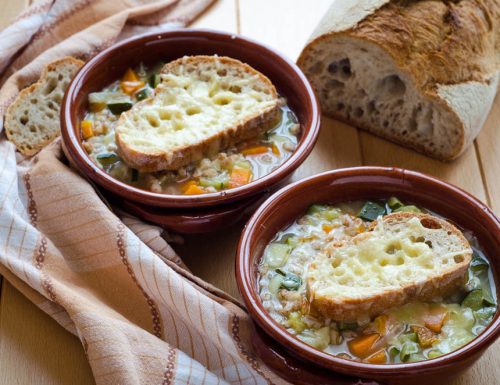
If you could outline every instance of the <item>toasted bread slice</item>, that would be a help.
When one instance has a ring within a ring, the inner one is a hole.
[[[279,99],[275,88],[269,79],[249,66],[237,60],[225,57],[209,56],[194,56],[182,58],[165,65],[161,73],[162,81],[156,89],[154,97],[138,103],[130,110],[122,114],[116,127],[116,140],[121,156],[129,166],[144,171],[174,170],[218,152],[235,143],[258,136],[262,132],[270,128],[271,124],[276,121],[279,113]]]
[[[21,91],[15,100],[7,110],[4,123],[8,139],[13,142],[22,154],[32,156],[60,135],[60,106],[66,89],[75,74],[84,63],[72,57],[66,57],[51,63],[45,67],[38,82]]]
[[[328,245],[312,263],[307,273],[308,295],[313,308],[324,316],[338,321],[355,321],[363,318],[376,316],[391,307],[401,305],[414,300],[429,300],[448,295],[465,284],[467,271],[472,255],[471,247],[461,231],[447,221],[428,214],[395,213],[386,216],[375,223],[369,231],[355,236],[345,243]]]

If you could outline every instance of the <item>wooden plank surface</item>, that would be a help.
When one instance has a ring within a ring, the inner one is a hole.
[[[320,138],[314,151],[293,177],[297,179],[328,169],[360,165],[400,166],[426,172],[458,185],[491,205],[498,214],[500,209],[500,136],[495,123],[500,119],[500,101],[498,97],[496,103],[486,125],[474,146],[456,162],[445,164],[430,159],[330,119],[323,119]],[[79,341],[27,300],[8,283],[3,282],[0,301],[0,384],[87,384],[93,382],[91,373]],[[313,5],[309,2],[300,0],[219,0],[192,26],[218,29],[239,33],[254,38],[283,52],[293,59],[297,57],[312,30],[332,0],[315,0]],[[237,240],[241,231],[241,226],[236,226],[222,234],[217,234],[187,238],[184,245],[174,246],[194,273],[238,297],[234,277],[234,256]],[[473,367],[450,385],[500,384],[500,368],[497,363],[500,352],[499,341]],[[0,0],[0,29],[26,5],[28,0]],[[206,252],[206,245],[210,245],[210,257]]]

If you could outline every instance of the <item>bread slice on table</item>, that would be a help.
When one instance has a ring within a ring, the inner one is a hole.
[[[443,0],[403,1],[371,0],[334,0],[329,10],[320,23],[298,59],[298,64],[305,73],[319,96],[323,113],[441,160],[451,160],[462,154],[478,134],[492,105],[497,89],[500,65],[500,2],[496,0],[447,1]]]
[[[468,242],[459,229],[442,219],[428,214],[394,213],[381,218],[373,224],[371,229],[352,238],[344,243],[327,245],[310,266],[307,275],[308,296],[314,310],[328,318],[340,321],[353,321],[378,315],[390,307],[402,305],[414,300],[429,300],[447,296],[465,285],[469,263],[472,257],[472,251]]]
[[[65,57],[49,64],[45,67],[38,82],[21,91],[16,99],[8,108],[5,116],[4,125],[8,139],[13,142],[22,154],[32,156],[60,135],[60,107],[66,88],[76,73],[84,63],[72,57]]]
[[[248,65],[232,58],[213,56],[192,56],[179,59],[165,65],[161,72],[162,81],[156,89],[154,97],[138,103],[130,110],[122,114],[116,127],[116,141],[122,158],[133,168],[149,172],[177,169],[195,161],[216,153],[238,142],[255,137],[269,128],[276,120],[279,115],[280,103],[276,89],[268,78]]]

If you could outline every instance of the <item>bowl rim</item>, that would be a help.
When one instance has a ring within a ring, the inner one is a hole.
[[[318,138],[321,120],[320,106],[316,94],[308,80],[298,66],[289,58],[273,48],[249,38],[236,34],[210,29],[186,28],[181,28],[159,32],[149,33],[132,37],[117,43],[99,53],[82,66],[68,87],[63,99],[60,117],[61,121],[61,132],[66,151],[81,172],[102,187],[126,199],[130,199],[139,203],[164,207],[187,208],[195,208],[237,201],[254,195],[267,190],[287,177],[304,162],[311,152]],[[275,59],[285,65],[283,71],[287,70],[300,82],[305,91],[311,112],[311,123],[307,125],[301,123],[303,132],[296,148],[291,156],[270,173],[243,186],[218,192],[189,196],[156,193],[131,186],[112,177],[92,162],[82,145],[76,134],[77,127],[73,126],[73,101],[81,88],[84,79],[89,73],[105,63],[116,51],[157,40],[164,40],[168,42],[169,38],[181,38],[190,37],[205,40],[209,39],[245,45]]]
[[[491,344],[500,334],[500,308],[498,308],[494,318],[481,334],[465,345],[458,349],[437,358],[416,362],[378,365],[342,359],[312,347],[303,342],[289,333],[276,322],[263,307],[256,290],[253,286],[251,281],[253,272],[250,262],[250,243],[265,226],[262,221],[263,216],[295,190],[299,189],[312,182],[318,182],[331,180],[336,177],[385,176],[400,177],[404,181],[413,181],[428,182],[461,198],[476,207],[486,221],[490,221],[499,231],[495,236],[500,242],[500,220],[489,207],[467,192],[460,188],[429,175],[415,171],[394,167],[360,166],[339,169],[328,171],[308,177],[284,187],[273,194],[260,206],[248,221],[242,233],[236,252],[235,269],[238,288],[246,307],[254,321],[269,335],[288,350],[308,362],[319,365],[328,369],[346,374],[373,376],[400,375],[421,373],[456,364],[457,360],[473,356]],[[494,283],[498,292],[500,285],[498,277]]]

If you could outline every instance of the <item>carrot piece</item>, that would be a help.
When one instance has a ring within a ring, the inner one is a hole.
[[[251,178],[252,174],[251,170],[242,168],[233,168],[231,172],[230,177],[229,187],[233,188],[236,187],[242,186],[249,183]]]
[[[425,327],[419,326],[412,326],[412,331],[416,333],[417,335],[418,342],[422,348],[427,348],[431,346],[438,341],[438,339],[434,333],[432,331]]]
[[[278,155],[276,156],[280,156],[280,151],[278,147],[274,142],[272,145],[272,150],[273,154]]]
[[[323,224],[322,227],[323,231],[327,233],[328,233],[335,227],[329,224]]]
[[[93,127],[93,122],[89,120],[83,120],[81,123],[81,128],[83,137],[87,140],[88,139],[94,136]]]
[[[388,322],[388,318],[390,318],[386,315],[384,314],[375,318],[374,322],[378,333],[381,335],[385,335],[387,332]]]
[[[349,349],[351,353],[361,358],[364,358],[369,356],[373,349],[375,344],[379,340],[380,336],[377,332],[373,334],[363,335],[355,338],[347,343]]]
[[[188,186],[184,191],[184,195],[196,195],[205,193],[205,190],[204,190],[199,186],[195,184],[196,183],[190,184],[188,182]]]
[[[270,147],[262,146],[255,146],[257,147],[253,147],[242,150],[242,154],[245,155],[256,155],[268,152],[269,148]]]
[[[387,355],[385,350],[383,349],[382,349],[369,356],[366,360],[368,363],[377,364],[385,364],[387,361]]]
[[[133,69],[129,68],[128,68],[121,80],[123,82],[135,82],[139,81],[139,79],[137,75]]]
[[[120,83],[120,87],[123,92],[129,95],[131,95],[144,86],[144,82],[140,81],[123,81],[121,82]]]
[[[429,313],[428,313],[423,316],[423,321],[426,327],[435,333],[440,333],[443,325],[446,320],[447,320],[448,316],[448,312],[445,308],[441,307],[437,307],[430,309]]]

